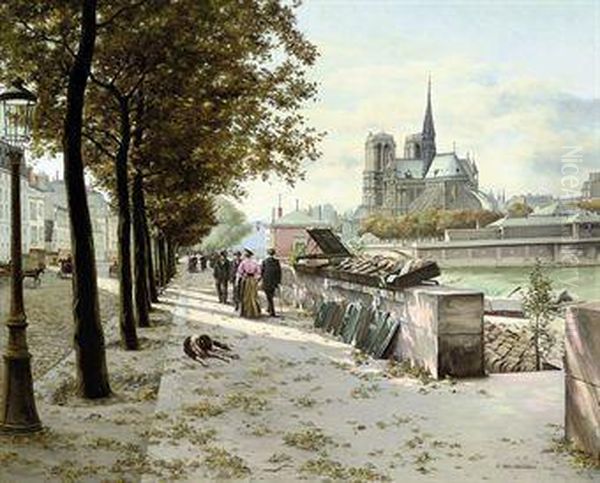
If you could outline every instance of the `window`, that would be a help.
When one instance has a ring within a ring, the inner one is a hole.
[[[38,217],[37,218],[38,213],[36,209],[36,203],[33,201],[31,201],[29,206],[30,218],[33,221],[37,221]]]

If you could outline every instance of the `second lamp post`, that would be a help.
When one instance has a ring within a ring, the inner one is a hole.
[[[37,97],[25,88],[22,82],[16,81],[11,87],[0,94],[0,139],[7,150],[10,161],[11,174],[11,293],[10,313],[7,320],[8,336],[5,349],[2,397],[0,404],[0,433],[28,433],[38,431],[42,428],[35,404],[31,366],[31,356],[28,349],[26,334],[27,325],[23,297],[21,201],[21,168],[23,161],[23,149],[29,138],[33,112]]]

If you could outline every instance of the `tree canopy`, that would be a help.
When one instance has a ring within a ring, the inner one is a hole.
[[[438,238],[443,236],[446,229],[472,228],[483,227],[501,218],[503,214],[484,210],[479,211],[461,210],[447,210],[434,209],[421,212],[413,213],[397,217],[382,215],[375,215],[366,219],[361,226],[361,233],[370,233],[381,239],[403,239]]]
[[[203,241],[201,245],[202,250],[209,251],[216,251],[229,248],[237,244],[247,235],[251,232],[252,226],[247,220],[245,214],[238,209],[229,201],[223,198],[218,198],[215,214],[218,224],[212,228],[211,232]]]

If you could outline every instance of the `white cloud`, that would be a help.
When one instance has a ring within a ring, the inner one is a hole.
[[[482,187],[507,190],[508,193],[533,192],[560,192],[560,158],[568,144],[582,146],[584,150],[584,165],[580,175],[582,182],[588,171],[599,167],[599,103],[565,94],[559,81],[539,79],[504,64],[490,64],[456,54],[431,56],[429,61],[405,59],[398,63],[364,62],[363,52],[355,52],[356,64],[347,63],[350,53],[347,47],[324,46],[323,60],[327,68],[318,68],[322,101],[307,111],[315,127],[329,133],[322,146],[323,158],[307,169],[307,179],[292,190],[276,183],[270,186],[257,183],[249,183],[250,194],[243,207],[250,217],[267,219],[276,203],[278,193],[283,193],[288,201],[286,208],[291,210],[297,197],[303,206],[328,202],[345,211],[360,204],[364,142],[369,130],[384,130],[394,134],[400,156],[405,134],[420,131],[425,105],[426,76],[431,71],[433,78],[433,104],[437,135],[438,151],[449,151],[455,141],[459,153],[472,152],[477,159]]]

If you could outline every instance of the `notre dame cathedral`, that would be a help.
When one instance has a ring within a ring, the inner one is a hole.
[[[365,168],[363,174],[363,201],[360,210],[361,218],[376,213],[391,215],[400,215],[435,208],[451,210],[472,210],[489,209],[491,203],[487,195],[479,190],[478,170],[474,161],[468,157],[463,159],[454,152],[438,153],[436,149],[436,140],[431,101],[431,82],[428,83],[427,102],[422,131],[405,137],[403,157],[397,157],[394,137],[388,133],[369,134],[366,143]]]

